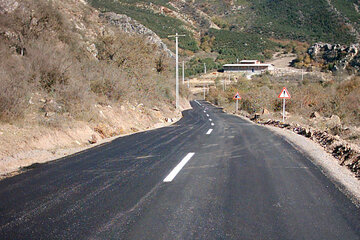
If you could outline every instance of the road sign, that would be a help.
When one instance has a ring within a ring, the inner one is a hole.
[[[241,97],[239,93],[237,92],[233,98],[235,100],[241,100]]]
[[[238,110],[238,101],[241,100],[241,97],[238,91],[233,98],[235,101],[236,99],[236,112],[235,110],[236,114]]]
[[[291,97],[287,89],[284,87],[278,97],[278,98],[285,99],[291,99]]]
[[[291,99],[291,97],[289,93],[285,87],[284,87],[278,97],[278,98],[283,99],[283,122],[285,122],[285,105],[286,99]]]

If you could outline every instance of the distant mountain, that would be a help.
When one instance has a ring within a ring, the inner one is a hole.
[[[286,48],[277,40],[298,41],[313,44],[317,42],[325,42],[333,44],[353,44],[359,42],[360,36],[360,23],[359,0],[258,0],[254,1],[250,0],[153,0],[149,1],[141,0],[87,0],[90,4],[103,12],[113,12],[126,15],[136,20],[153,31],[166,42],[171,43],[174,39],[168,39],[168,35],[178,32],[186,34],[185,38],[180,40],[180,47],[189,52],[195,53],[204,51],[218,54],[217,62],[235,62],[237,58],[257,58],[263,61],[279,48]]]

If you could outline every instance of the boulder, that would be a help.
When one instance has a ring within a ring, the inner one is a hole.
[[[92,134],[91,138],[88,140],[90,144],[94,144],[97,143],[97,138],[95,134]]]
[[[336,124],[337,125],[341,125],[341,121],[340,117],[336,115],[332,115],[330,119],[331,121],[332,122]]]
[[[49,118],[55,116],[56,113],[54,112],[46,112],[45,115],[45,117]]]
[[[256,120],[260,118],[260,114],[256,113],[255,114],[251,116],[250,120],[252,120],[252,121]]]
[[[341,126],[341,121],[340,117],[336,115],[332,115],[331,118],[327,118],[326,121],[326,127],[330,129],[340,126]]]
[[[320,118],[321,116],[319,113],[315,111],[316,112],[311,113],[310,118]]]
[[[170,118],[165,118],[165,122],[170,123],[172,123],[174,121]]]
[[[265,108],[262,110],[262,115],[269,115],[270,113],[270,111]]]

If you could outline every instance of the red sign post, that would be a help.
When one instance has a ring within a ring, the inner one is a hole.
[[[284,87],[278,97],[278,98],[283,99],[283,122],[285,122],[285,109],[286,99],[291,99],[291,96],[286,88]]]

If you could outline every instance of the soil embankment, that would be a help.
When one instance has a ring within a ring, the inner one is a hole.
[[[172,105],[161,104],[150,108],[141,104],[132,104],[128,102],[120,106],[95,106],[98,110],[96,118],[97,122],[87,122],[68,119],[57,127],[53,126],[39,125],[38,121],[32,123],[6,124],[0,125],[0,178],[14,175],[34,164],[48,162],[83,150],[111,140],[117,137],[142,131],[169,125],[181,118],[180,111],[176,111]],[[190,108],[189,102],[185,99],[181,99],[181,110]],[[43,121],[49,121],[48,117],[42,116]]]

